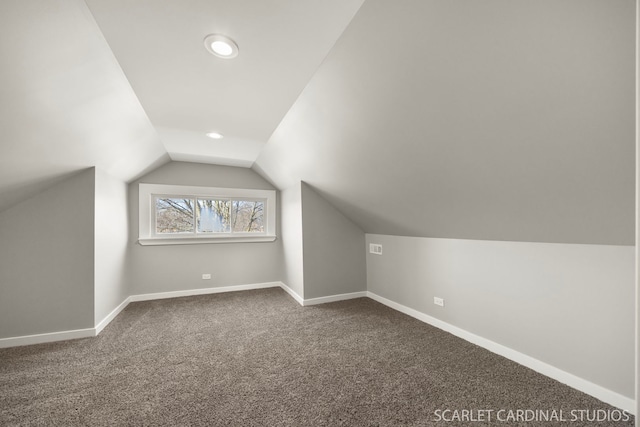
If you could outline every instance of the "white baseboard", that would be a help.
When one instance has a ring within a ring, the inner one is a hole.
[[[368,291],[366,296],[397,311],[401,312],[479,346],[529,368],[535,371],[594,397],[604,402],[635,415],[636,409],[634,400],[620,394],[588,381],[515,350],[494,342],[408,307],[390,300]]]
[[[362,292],[357,292],[327,296],[309,299],[304,299],[302,305],[304,306],[308,306],[327,303],[358,298],[367,297],[367,291],[360,291]]]
[[[632,414],[636,413],[635,401],[627,397],[590,382],[524,354],[467,331],[408,307],[390,300],[368,291],[349,293],[309,299],[305,300],[281,281],[264,283],[157,293],[134,295],[127,298],[107,316],[93,328],[57,332],[0,339],[0,348],[37,344],[97,336],[130,302],[160,299],[267,288],[280,287],[302,306],[308,306],[363,297],[368,297],[398,311],[424,322],[509,359],[540,373],[563,383]]]
[[[96,337],[122,310],[127,307],[130,302],[130,297],[128,297],[110,313],[101,321],[94,327]]]
[[[0,339],[0,348],[4,348],[38,344],[82,338],[92,337],[96,336],[95,328],[88,328],[84,329],[72,330],[48,333],[14,337]]]
[[[297,302],[302,306],[304,306],[304,299],[293,290],[285,284],[281,282],[280,283],[280,287],[286,292]]]
[[[5,348],[69,340],[96,336],[132,302],[171,298],[186,296],[238,291],[279,287],[285,286],[280,282],[270,282],[255,284],[229,286],[223,287],[198,289],[179,291],[134,295],[128,297],[117,307],[93,328],[63,331],[33,335],[3,338],[0,339],[0,348]]]
[[[179,291],[175,291],[156,293],[133,295],[129,297],[130,302],[145,301],[180,297],[209,294],[229,292],[258,289],[272,288],[281,286],[281,282],[266,282],[268,283],[263,283],[243,285],[237,285],[221,287],[195,289]]]
[[[132,302],[156,300],[189,296],[270,288],[279,287],[289,294],[302,306],[314,305],[368,296],[367,291],[335,295],[305,300],[288,286],[281,282],[267,282],[254,284],[185,290],[155,293],[132,295],[128,297],[93,328],[49,333],[0,339],[0,348],[28,345],[96,336]]]
[[[285,284],[279,281],[279,286],[293,298],[297,302],[302,306],[309,306],[352,299],[356,298],[367,297],[367,291],[349,293],[333,295],[308,299],[305,299]]]

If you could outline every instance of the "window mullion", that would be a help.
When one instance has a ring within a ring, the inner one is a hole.
[[[198,202],[198,198],[196,197],[194,197],[193,202],[194,202],[193,209],[193,231],[194,237],[197,236],[197,230],[198,226],[197,225],[197,214]]]
[[[228,232],[232,233],[234,232],[233,230],[235,222],[235,213],[233,203],[234,205],[234,199],[233,201],[231,198],[229,207],[230,211],[230,231]]]

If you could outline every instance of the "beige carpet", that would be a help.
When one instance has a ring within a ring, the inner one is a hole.
[[[438,419],[464,416],[463,410],[473,410],[471,416],[492,414],[492,425],[624,425],[633,426],[633,419],[626,422],[572,422],[572,416],[617,416],[615,408],[503,358],[365,298],[302,308],[280,289],[261,290],[132,303],[96,338],[0,350],[0,425],[103,426],[193,425],[198,426],[365,426],[488,425],[484,422],[446,422]],[[562,416],[566,421],[544,422],[499,422],[497,416],[507,419],[509,411],[530,410],[520,416]]]

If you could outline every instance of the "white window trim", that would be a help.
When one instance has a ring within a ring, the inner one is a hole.
[[[140,183],[139,188],[139,244],[144,246],[151,245],[174,245],[220,243],[270,242],[276,241],[276,190],[245,189],[189,186]],[[266,216],[265,229],[264,233],[225,233],[201,235],[194,234],[182,235],[178,234],[172,235],[159,235],[155,233],[155,199],[157,195],[170,195],[187,198],[194,197],[204,197],[228,199],[255,200],[265,201],[264,215]]]

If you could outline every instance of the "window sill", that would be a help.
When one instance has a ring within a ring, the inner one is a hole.
[[[143,246],[168,245],[180,245],[203,244],[237,243],[249,243],[272,242],[276,240],[276,236],[248,236],[244,237],[228,237],[206,238],[139,238],[138,243]]]

